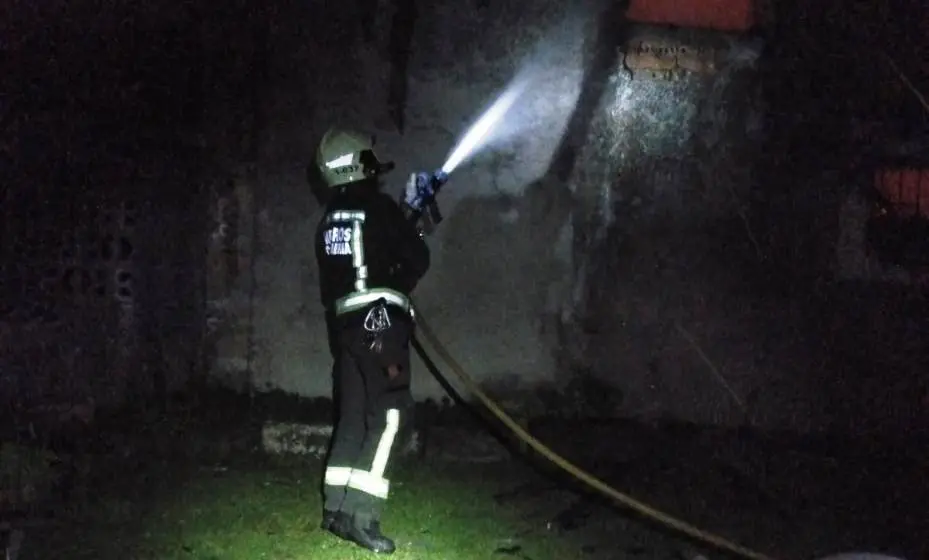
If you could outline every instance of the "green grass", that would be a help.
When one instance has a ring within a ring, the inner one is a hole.
[[[318,461],[277,460],[269,464],[236,467],[220,472],[200,468],[172,474],[167,466],[151,466],[156,476],[137,476],[156,495],[143,506],[113,496],[100,499],[93,513],[84,514],[84,527],[65,544],[59,543],[40,557],[82,558],[235,560],[276,559],[351,560],[375,555],[319,530],[320,514],[319,478],[322,466]],[[384,532],[395,539],[399,548],[392,557],[401,560],[425,559],[464,560],[513,557],[538,560],[574,558],[580,555],[578,548],[545,532],[538,521],[532,523],[514,506],[500,506],[492,499],[495,493],[517,484],[525,472],[515,467],[418,462],[414,465],[401,465],[395,472],[391,498],[382,523]],[[23,551],[26,558],[38,557]]]

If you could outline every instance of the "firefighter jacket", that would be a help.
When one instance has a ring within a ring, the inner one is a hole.
[[[414,224],[410,223],[396,202],[387,195],[373,188],[359,185],[342,190],[331,199],[317,228],[315,239],[315,252],[319,268],[321,299],[326,309],[337,317],[354,316],[382,301],[406,311],[410,310],[409,296],[430,265],[429,249]]]

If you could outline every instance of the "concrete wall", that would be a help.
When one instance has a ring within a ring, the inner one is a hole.
[[[13,3],[1,23],[6,77],[2,86],[4,137],[0,144],[4,180],[0,195],[0,403],[4,409],[83,405],[89,400],[112,406],[162,400],[169,391],[181,390],[199,367],[202,314],[203,187],[217,174],[208,172],[197,146],[184,143],[195,121],[182,118],[189,103],[184,75],[190,68],[174,8],[164,20],[133,12],[132,6],[89,6],[85,3],[45,3]]]
[[[582,413],[812,430],[840,426],[902,430],[925,415],[926,313],[912,294],[833,281],[900,277],[899,270],[876,270],[863,245],[864,207],[847,193],[852,189],[847,120],[832,98],[815,95],[821,84],[845,80],[837,96],[850,96],[864,84],[884,80],[851,49],[842,64],[825,60],[795,32],[811,19],[805,13],[775,26],[786,36],[768,45],[734,36],[626,25],[622,2],[482,2],[466,4],[362,0],[334,4],[286,0],[258,5],[243,0],[224,3],[113,5],[103,9],[93,3],[20,3],[8,23],[12,58],[11,98],[17,103],[1,153],[22,167],[27,180],[5,192],[5,212],[28,214],[15,198],[24,194],[41,203],[36,183],[71,190],[77,205],[93,202],[73,187],[105,183],[118,194],[131,193],[145,204],[145,234],[135,238],[133,293],[139,338],[136,366],[124,366],[99,342],[76,363],[74,341],[41,340],[62,350],[61,357],[39,346],[50,375],[32,376],[40,387],[64,368],[90,375],[107,366],[144,394],[178,388],[199,367],[202,288],[208,293],[207,352],[214,377],[232,386],[324,397],[330,393],[330,361],[318,297],[311,237],[320,214],[303,175],[322,131],[336,123],[377,133],[381,155],[399,165],[389,189],[399,191],[409,171],[435,169],[479,112],[516,78],[527,90],[491,145],[456,171],[442,199],[447,220],[430,240],[435,264],[416,295],[422,312],[461,363],[499,396],[551,382],[555,390],[535,401],[535,412],[570,409]],[[5,358],[17,349],[27,372],[35,361],[19,342],[32,331],[4,329]],[[417,363],[414,393],[421,398],[442,396],[439,387]],[[50,218],[52,276],[71,266],[57,260],[61,222]],[[79,310],[88,328],[125,351],[130,345]],[[410,62],[397,70],[397,54],[411,29]],[[6,292],[24,310],[43,296]],[[81,167],[93,162],[108,162],[96,176]],[[86,309],[105,313],[104,303],[85,300]],[[8,237],[37,229],[23,221]],[[35,287],[40,282],[18,278],[11,285]]]
[[[125,156],[124,146],[137,145],[146,187],[136,193],[149,203],[148,224],[171,232],[144,238],[150,265],[136,286],[148,343],[139,357],[146,367],[127,368],[141,389],[154,385],[158,367],[179,375],[160,384],[177,386],[199,357],[201,247],[207,242],[208,353],[214,377],[237,388],[276,389],[311,396],[330,394],[329,359],[311,240],[320,212],[303,177],[319,136],[330,125],[343,124],[379,134],[382,155],[399,165],[390,189],[397,192],[409,171],[436,168],[474,117],[515,78],[527,80],[525,93],[491,145],[455,172],[442,200],[447,220],[430,241],[435,264],[416,295],[423,313],[455,356],[498,396],[552,381],[556,389],[534,407],[653,419],[669,417],[703,423],[741,423],[804,430],[849,426],[902,429],[925,412],[925,312],[906,294],[834,284],[832,277],[875,277],[862,272],[862,208],[850,198],[843,129],[825,125],[834,101],[810,94],[822,80],[843,74],[832,63],[824,74],[821,57],[794,36],[779,40],[776,52],[746,38],[630,26],[622,21],[623,2],[475,2],[469,5],[358,0],[329,5],[292,0],[254,5],[244,1],[192,4],[187,11],[156,4],[110,6],[100,18],[87,6],[20,5],[35,33],[15,35],[17,51],[34,54],[16,69],[19,98],[42,110],[71,107],[51,124],[31,118],[29,125],[57,141],[62,162],[80,145],[87,154]],[[32,164],[66,187],[80,182],[73,166],[55,167],[20,133],[2,146],[12,161]],[[391,32],[416,7],[408,67],[394,71],[396,52],[406,48]],[[419,363],[413,390],[420,399],[443,394]],[[53,12],[84,24],[47,26]],[[803,15],[779,26],[784,33],[803,24]],[[145,143],[157,144],[165,160],[146,152]],[[99,130],[119,130],[104,147]],[[403,134],[398,131],[397,104],[404,108]],[[848,78],[850,93],[864,82]],[[70,41],[49,40],[61,31]]]
[[[317,293],[311,239],[320,213],[305,184],[303,171],[324,128],[339,122],[377,133],[382,156],[396,161],[399,170],[389,188],[399,190],[408,171],[437,168],[471,120],[514,79],[528,80],[528,87],[494,146],[456,170],[441,201],[447,218],[430,242],[435,264],[415,296],[423,313],[465,368],[484,381],[517,380],[522,385],[565,379],[584,362],[586,342],[571,334],[589,304],[587,279],[596,268],[608,232],[634,214],[648,223],[664,219],[699,224],[734,211],[751,165],[751,149],[760,125],[751,71],[758,47],[704,34],[677,37],[717,49],[720,68],[710,74],[681,74],[659,79],[630,73],[620,51],[625,41],[644,32],[625,27],[617,3],[598,5],[501,2],[475,10],[454,10],[435,4],[422,4],[413,40],[405,134],[399,136],[385,106],[389,61],[382,56],[390,25],[382,25],[372,43],[345,36],[333,40],[333,30],[313,23],[327,15],[307,5],[280,6],[274,19],[267,122],[260,163],[248,182],[258,201],[254,294],[245,275],[232,295],[226,335],[219,340],[215,374],[236,385],[251,382],[256,388],[277,388],[306,395],[328,395],[330,360]],[[420,365],[413,390],[420,398],[441,396],[441,390]],[[377,13],[387,23],[390,10]]]
[[[481,154],[456,171],[441,201],[446,220],[430,241],[434,266],[416,294],[419,306],[466,368],[482,376],[514,375],[536,381],[553,376],[552,340],[547,340],[543,326],[547,316],[557,315],[570,273],[570,194],[564,185],[536,182],[545,174],[571,114],[581,83],[584,16],[583,12],[516,10],[507,4],[483,9],[492,14],[423,7],[414,40],[409,79],[407,130],[402,137],[388,117],[386,69],[390,62],[379,55],[387,38],[379,35],[374,44],[331,38],[332,29],[320,28],[310,6],[289,6],[274,19],[272,82],[260,169],[250,184],[260,202],[257,236],[260,249],[256,269],[254,384],[310,395],[328,394],[330,361],[317,292],[312,236],[320,213],[305,183],[304,165],[311,161],[317,140],[329,125],[344,124],[377,133],[380,157],[396,161],[398,169],[388,187],[398,193],[409,171],[438,168],[466,127],[521,70],[532,81],[494,151]],[[216,368],[236,377],[245,363],[241,337],[222,341]],[[419,366],[415,392],[421,396],[437,396],[442,391]]]
[[[326,397],[330,390],[330,359],[317,292],[312,236],[320,214],[303,177],[320,134],[335,123],[376,132],[383,156],[399,165],[391,190],[399,190],[408,171],[437,168],[470,121],[516,77],[532,80],[495,144],[456,170],[442,200],[447,219],[430,241],[435,264],[416,294],[422,313],[466,369],[500,396],[550,383],[555,389],[549,400],[538,397],[534,411],[572,408],[579,413],[809,431],[829,429],[899,429],[920,416],[921,381],[913,314],[908,299],[836,284],[836,241],[844,234],[840,209],[849,186],[813,155],[841,142],[842,130],[818,131],[816,123],[781,118],[780,134],[772,134],[773,114],[821,115],[823,108],[777,87],[795,64],[786,46],[772,56],[759,40],[687,30],[663,30],[625,24],[621,2],[561,6],[510,1],[463,10],[422,3],[411,46],[404,133],[399,135],[391,113],[390,30],[394,6],[378,5],[367,41],[360,20],[304,4],[275,4],[271,16],[260,126],[254,161],[239,180],[239,189],[253,195],[252,227],[244,217],[236,243],[254,244],[253,254],[228,291],[214,294],[217,316],[215,376],[233,385]],[[442,397],[442,389],[417,362],[413,392],[420,398]],[[651,47],[664,42],[672,55],[655,57]],[[833,144],[802,143],[802,137],[829,137]],[[803,172],[797,170],[797,154],[805,155]],[[868,330],[880,323],[880,337]]]

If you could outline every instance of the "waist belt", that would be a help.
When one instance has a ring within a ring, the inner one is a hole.
[[[380,300],[384,300],[388,304],[394,305],[401,308],[405,311],[410,312],[410,301],[407,296],[397,291],[385,288],[353,292],[337,300],[334,305],[335,316],[337,316],[362,309],[367,306]]]

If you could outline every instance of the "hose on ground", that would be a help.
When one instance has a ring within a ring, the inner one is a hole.
[[[774,558],[735,543],[712,533],[707,532],[669,515],[620,492],[562,457],[531,435],[505,412],[501,407],[482,390],[478,384],[451,355],[447,349],[438,339],[417,308],[415,311],[417,330],[436,354],[465,386],[490,412],[522,441],[548,460],[570,475],[611,499],[653,520],[666,527],[700,541],[749,560],[774,560]],[[425,353],[420,344],[414,339],[418,351]]]

